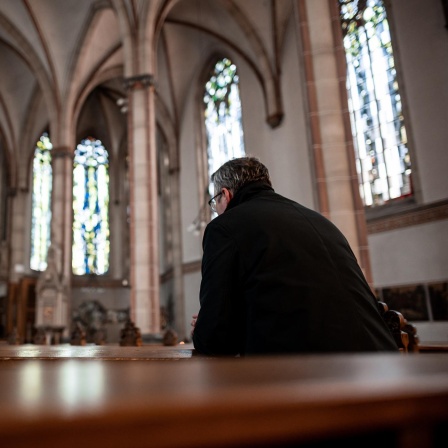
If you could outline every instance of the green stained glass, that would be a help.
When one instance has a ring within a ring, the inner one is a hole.
[[[366,206],[374,206],[381,205],[393,199],[412,195],[411,172],[411,165],[398,82],[388,21],[383,1],[379,0],[339,0],[341,24],[344,36],[344,45],[347,62],[347,87],[352,128],[361,196]]]
[[[31,269],[38,271],[44,271],[48,265],[46,261],[48,248],[50,244],[51,208],[52,175],[51,158],[51,153],[52,145],[47,133],[43,133],[36,145],[33,162],[32,209],[31,242],[31,246],[30,265]]]
[[[74,215],[73,228],[72,266],[74,275],[94,274],[99,275],[106,273],[109,267],[110,238],[109,229],[109,172],[108,153],[99,139],[88,138],[83,140],[77,147],[75,151],[73,175],[73,211]]]
[[[236,157],[241,157],[245,155],[242,122],[242,113],[239,89],[239,79],[236,66],[227,58],[223,58],[215,64],[206,83],[203,98],[205,109],[204,113],[207,139],[207,149],[209,176],[219,168],[225,162]],[[212,184],[209,184],[209,194],[213,197]]]

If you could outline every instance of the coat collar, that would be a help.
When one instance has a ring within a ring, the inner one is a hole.
[[[274,189],[265,182],[261,181],[256,181],[248,184],[239,189],[230,201],[225,211],[227,211],[236,206],[251,199],[256,196],[257,196],[261,193],[268,191],[274,192]]]

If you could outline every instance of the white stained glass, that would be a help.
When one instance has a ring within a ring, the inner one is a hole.
[[[371,183],[365,182],[364,185],[364,197],[365,205],[369,205],[368,206],[373,204],[372,191],[370,184]]]
[[[351,119],[355,148],[355,155],[361,163],[356,166],[365,167],[358,171],[363,199],[365,205],[379,205],[388,200],[411,192],[411,184],[410,177],[412,172],[407,147],[406,132],[401,115],[401,101],[394,63],[392,46],[384,3],[380,0],[370,0],[366,3],[353,0],[339,0],[341,21],[345,32],[344,41],[347,63],[347,86]],[[390,153],[384,162],[380,161],[380,155],[385,148],[405,147],[405,150],[395,151],[392,158]],[[365,168],[372,163],[368,160],[376,160],[371,170]]]
[[[245,155],[243,136],[241,105],[238,86],[239,80],[236,70],[236,66],[229,59],[225,58],[216,63],[209,80],[206,84],[204,97],[205,113],[205,119],[208,147],[208,160],[209,176],[227,161],[233,158],[241,157]],[[211,182],[209,185],[209,191],[210,197],[214,195]]]
[[[376,152],[379,153],[383,152],[383,142],[380,136],[375,139],[375,142]]]
[[[47,133],[43,133],[36,145],[33,162],[33,181],[32,210],[31,243],[30,268],[37,271],[44,271],[47,266],[47,254],[50,243],[51,211],[52,172],[51,161],[51,153],[52,145]]]

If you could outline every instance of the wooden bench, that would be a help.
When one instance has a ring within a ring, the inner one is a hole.
[[[132,346],[102,345],[88,344],[81,346],[74,346],[69,344],[53,345],[36,345],[32,344],[14,345],[9,345],[5,343],[0,344],[0,360],[25,360],[29,359],[46,360],[84,359],[111,360],[116,361],[120,360],[127,361],[180,360],[190,359],[194,352],[192,344],[180,344],[170,347],[154,344],[150,344],[137,347]]]
[[[154,348],[154,355],[148,347],[144,360],[80,359],[0,359],[0,439],[2,447],[27,448],[80,448],[106,447],[111,448],[203,448],[218,447],[286,448],[378,446],[390,448],[448,447],[448,383],[448,357],[443,354],[428,354],[424,356],[403,356],[391,353],[316,355],[214,359],[192,358],[184,362],[156,359],[160,350]],[[122,347],[117,353],[142,353],[141,348]],[[74,347],[77,354],[88,352],[90,347]],[[104,347],[97,347],[100,353],[104,353]]]
[[[378,301],[378,310],[391,331],[399,349],[405,353],[413,352],[415,353],[419,352],[419,340],[415,325],[409,323],[401,313],[395,310],[390,310],[386,302]]]

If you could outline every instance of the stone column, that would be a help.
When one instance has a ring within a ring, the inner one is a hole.
[[[174,308],[176,329],[181,340],[188,337],[185,321],[186,322],[184,299],[183,270],[182,261],[181,221],[180,202],[180,174],[178,168],[174,170],[170,170],[169,178],[170,184],[170,203],[171,211],[172,233],[172,243],[174,294]]]
[[[18,283],[20,279],[25,273],[27,263],[25,258],[26,224],[26,206],[29,192],[27,188],[10,189],[9,198],[11,201],[11,228],[10,245],[10,259],[9,270],[10,268],[9,281],[12,283]]]
[[[19,288],[21,280],[29,271],[29,258],[27,257],[26,242],[30,240],[27,234],[30,228],[28,223],[27,204],[29,204],[29,190],[24,180],[23,170],[21,171],[22,177],[19,188],[14,188],[9,190],[9,199],[11,202],[8,207],[11,213],[9,246],[10,262],[8,266],[9,272],[8,298],[7,311],[7,332],[9,335],[9,342],[14,344],[24,342],[26,331],[26,318],[25,314],[28,296]]]
[[[35,323],[37,329],[43,331],[48,334],[48,338],[56,343],[60,343],[60,337],[63,330],[69,328],[69,310],[68,295],[66,289],[65,279],[61,276],[57,266],[57,262],[61,257],[58,255],[59,249],[53,242],[48,249],[46,270],[40,275],[36,285],[36,316]]]
[[[337,19],[336,0],[297,0],[297,12],[303,53],[304,73],[308,98],[308,109],[315,166],[316,184],[318,193],[319,211],[333,221],[347,237],[368,281],[371,282],[370,264],[367,249],[367,237],[364,213],[357,186],[358,181],[354,161],[354,154],[347,111],[348,103],[341,86],[345,86],[345,72],[341,71],[341,55],[342,41],[338,41],[334,26]]]
[[[130,275],[131,297],[131,318],[143,335],[155,335],[160,333],[160,292],[158,241],[158,203],[157,180],[157,162],[154,93],[153,77],[149,75],[141,75],[125,79],[125,83],[128,93],[128,139],[130,186]]]
[[[58,289],[58,308],[64,311],[58,315],[55,325],[59,328],[64,328],[64,333],[66,337],[70,329],[71,320],[70,315],[70,291],[72,268],[71,256],[72,252],[72,195],[73,173],[73,148],[66,146],[61,146],[52,148],[52,172],[53,176],[52,195],[51,245],[58,250],[54,250],[54,259],[47,265],[47,269],[41,276],[45,278],[46,273],[50,276],[54,274],[53,270],[57,272],[59,277],[58,281],[61,285]],[[43,310],[36,309],[36,324],[42,325],[38,317],[42,314]]]

